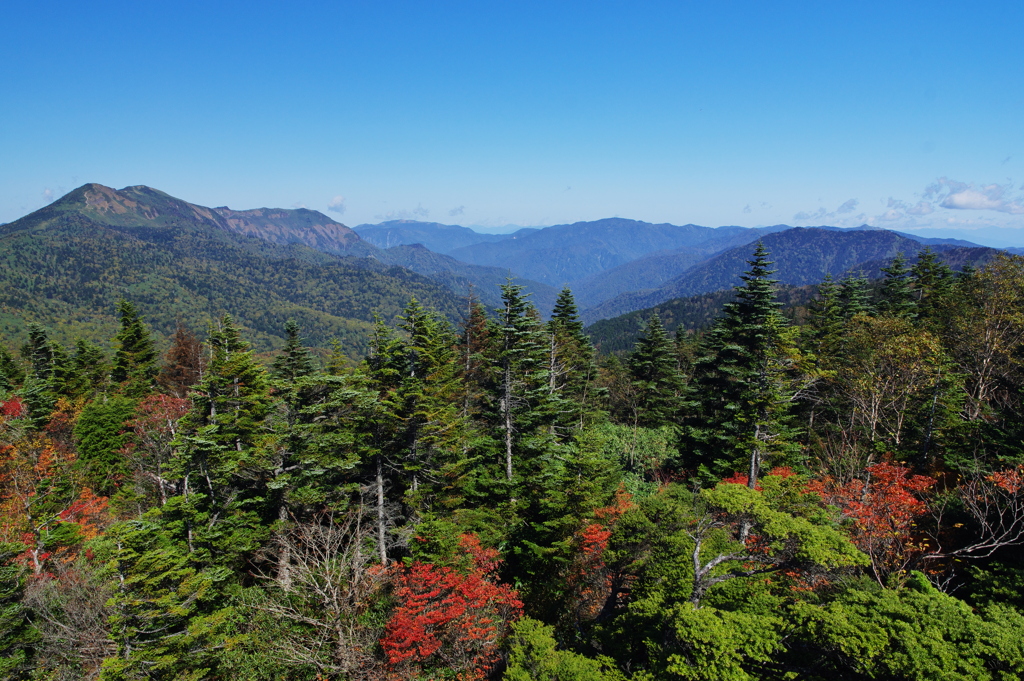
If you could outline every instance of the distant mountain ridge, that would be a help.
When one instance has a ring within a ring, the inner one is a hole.
[[[819,228],[791,228],[784,231],[766,235],[760,239],[768,249],[777,271],[776,277],[782,284],[797,286],[819,283],[828,273],[836,277],[858,267],[877,267],[877,263],[885,263],[900,251],[910,258],[923,248],[920,242],[886,230],[864,230],[844,231]],[[737,283],[741,274],[746,270],[751,250],[748,244],[728,250],[691,267],[679,276],[655,288],[625,293],[583,311],[582,316],[586,324],[618,316],[632,311],[651,307],[668,300],[729,289]],[[983,261],[997,253],[996,249],[977,247],[969,250],[976,261]],[[931,248],[940,253],[961,247],[939,244]]]
[[[386,249],[398,246],[420,244],[437,253],[449,254],[455,249],[480,243],[489,243],[524,235],[537,230],[533,228],[523,228],[513,233],[496,234],[480,233],[468,227],[431,222],[423,222],[411,220],[392,220],[373,225],[367,224],[359,225],[353,228],[361,238],[381,248]]]
[[[116,325],[116,303],[121,296],[131,299],[158,333],[169,334],[178,318],[198,331],[225,313],[233,314],[259,349],[267,350],[281,343],[285,321],[292,317],[301,323],[305,336],[315,345],[325,345],[330,338],[339,338],[351,353],[365,351],[375,314],[392,321],[413,297],[456,320],[463,310],[456,294],[424,276],[368,258],[328,254],[299,243],[278,243],[244,233],[261,226],[254,216],[247,217],[250,227],[229,227],[224,216],[211,209],[189,203],[148,187],[129,187],[119,191],[91,183],[77,189],[48,206],[0,228],[0,333],[10,339],[24,333],[24,322],[33,320],[68,334],[109,340]],[[310,220],[310,215],[282,211],[258,216],[263,228],[286,226],[289,219]],[[335,229],[331,238],[350,239],[345,229]]]

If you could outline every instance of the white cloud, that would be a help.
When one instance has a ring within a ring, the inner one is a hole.
[[[844,214],[853,212],[859,204],[859,200],[855,198],[852,198],[847,201],[837,208],[836,213],[839,214]]]
[[[464,207],[465,206],[461,205],[448,211],[448,215],[452,217],[464,215]]]
[[[922,216],[930,214],[935,211],[934,210],[933,206],[929,203],[925,201],[919,201],[917,204],[906,209],[907,214],[917,216]]]
[[[743,213],[748,214],[752,212],[752,209],[749,203],[743,209]]]
[[[1012,182],[1005,185],[994,184],[980,185],[942,178],[926,188],[923,198],[937,202],[940,207],[955,210],[988,210],[1016,215],[1024,214],[1024,197],[1012,197],[1007,195],[1012,189]]]
[[[45,188],[42,193],[42,197],[46,204],[51,203],[54,199],[54,191],[49,188]]]
[[[303,203],[299,202],[296,202],[292,204],[292,208],[297,209],[303,209],[307,208],[307,205]]]
[[[346,211],[345,199],[343,196],[337,195],[328,203],[327,210],[340,214],[344,214]]]
[[[416,208],[412,212],[412,214],[424,218],[429,217],[430,211],[426,208],[421,205],[423,204],[418,204]]]
[[[1024,205],[1017,201],[1011,201],[1003,198],[1004,189],[997,185],[990,185],[981,189],[970,188],[965,190],[950,194],[943,199],[940,205],[945,208],[954,209],[983,210],[992,210],[1012,214],[1024,214]]]

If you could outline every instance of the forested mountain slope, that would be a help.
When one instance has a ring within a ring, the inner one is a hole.
[[[473,264],[508,267],[517,275],[558,287],[626,263],[654,252],[684,248],[698,248],[706,254],[748,243],[775,229],[771,227],[755,229],[736,227],[711,228],[694,225],[655,224],[619,218],[548,227],[528,234],[491,243],[479,243],[450,251],[453,257]]]
[[[193,205],[145,187],[130,187],[119,191],[89,183],[56,202],[17,221],[0,226],[0,327],[7,336],[21,337],[23,319],[35,320],[63,334],[103,338],[116,325],[115,304],[121,297],[130,298],[159,333],[170,334],[178,318],[193,328],[204,329],[209,321],[230,311],[258,347],[265,350],[282,343],[284,322],[289,318],[299,319],[313,343],[322,345],[335,336],[353,353],[364,349],[374,313],[392,320],[413,295],[455,319],[461,307],[454,293],[421,275],[369,259],[330,255],[300,244],[278,244],[264,239],[268,234],[279,241],[288,241],[288,221],[302,221],[305,227],[318,227],[311,212],[277,211],[252,215],[216,211]],[[318,234],[341,252],[347,243],[358,252],[359,237],[342,225],[319,225]]]
[[[673,333],[680,331],[699,331],[709,328],[721,314],[725,305],[735,299],[735,290],[731,288],[689,297],[667,300],[653,307],[634,311],[612,318],[598,320],[585,329],[598,352],[602,354],[622,354],[630,351],[642,335],[652,316],[657,313],[666,332]],[[782,305],[782,313],[790,318],[794,317],[801,318],[806,314],[806,307],[817,291],[814,286],[793,286],[779,285],[776,290],[777,301]]]
[[[384,263],[403,267],[428,277],[445,286],[461,297],[472,296],[491,308],[501,306],[501,287],[513,274],[509,269],[468,264],[419,244],[392,247],[377,253],[374,257]],[[538,282],[515,277],[516,283],[524,286],[526,291],[532,294],[532,301],[545,316],[553,308],[558,292],[554,287]]]
[[[780,283],[799,286],[820,282],[828,273],[837,277],[850,270],[867,267],[869,276],[877,276],[877,268],[900,252],[910,257],[923,247],[918,241],[886,230],[857,230],[845,231],[816,228],[791,228],[784,231],[763,236],[761,240],[772,253],[778,265]],[[582,315],[587,324],[656,305],[673,298],[683,298],[730,288],[744,270],[750,247],[740,246],[719,254],[691,268],[676,278],[656,288],[626,293],[585,310]],[[956,254],[957,265],[986,263],[998,250],[982,247],[966,249],[939,244],[932,249],[941,254],[951,251]]]

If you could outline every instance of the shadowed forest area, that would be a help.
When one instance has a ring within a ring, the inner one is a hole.
[[[822,282],[799,325],[781,314],[769,252],[759,243],[732,299],[707,331],[670,335],[655,315],[629,354],[599,357],[584,331],[571,291],[563,289],[547,322],[518,285],[507,283],[495,311],[470,300],[461,325],[411,299],[395,326],[377,321],[366,357],[355,364],[336,346],[322,359],[305,346],[300,325],[288,321],[284,349],[262,364],[229,315],[202,338],[179,324],[169,351],[161,355],[132,300],[120,302],[120,325],[109,356],[93,339],[60,345],[53,329],[31,324],[25,346],[0,345],[0,676],[12,679],[470,679],[547,680],[1018,679],[1024,669],[1024,258],[1002,255],[981,269],[951,270],[926,248],[910,267],[900,255],[887,265],[880,285],[855,277]]]

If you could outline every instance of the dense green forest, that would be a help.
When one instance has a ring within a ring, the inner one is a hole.
[[[878,287],[859,277],[821,283],[805,314],[794,320],[781,313],[768,252],[759,243],[732,298],[706,333],[670,335],[655,314],[628,355],[599,357],[583,329],[572,294],[563,289],[546,323],[518,285],[505,284],[498,310],[471,303],[462,325],[412,299],[394,323],[377,321],[365,359],[354,363],[338,349],[319,361],[303,341],[305,319],[282,322],[285,346],[262,364],[236,321],[226,314],[209,331],[178,325],[169,350],[160,354],[136,301],[126,294],[113,339],[55,340],[57,329],[29,323],[25,342],[0,341],[0,675],[12,679],[541,679],[550,681],[688,679],[1016,679],[1024,675],[1024,417],[1024,258],[1007,256],[956,274],[926,249],[912,264],[895,257]]]

